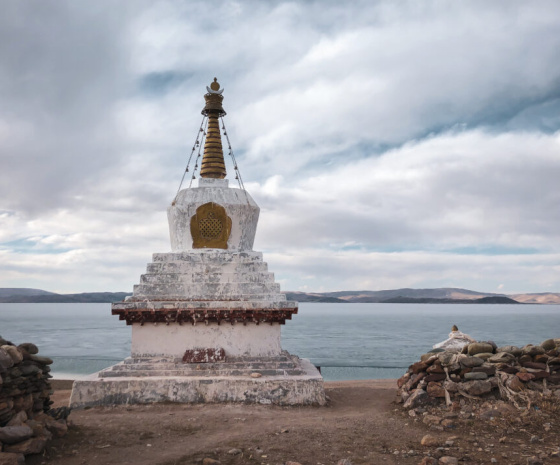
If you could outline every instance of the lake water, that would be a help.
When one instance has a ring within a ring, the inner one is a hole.
[[[560,305],[394,304],[353,304],[301,303],[298,314],[282,328],[283,348],[320,366],[326,380],[393,378],[400,377],[409,365],[414,362],[434,344],[447,338],[453,324],[477,340],[492,340],[499,345],[539,343],[546,339],[560,336]],[[40,354],[54,358],[53,373],[58,378],[81,376],[92,373],[121,361],[130,354],[131,328],[110,313],[110,304],[0,304],[0,335],[14,343],[33,342],[40,348]]]

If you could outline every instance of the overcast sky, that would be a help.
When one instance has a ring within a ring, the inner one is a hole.
[[[57,292],[130,291],[154,253],[170,251],[166,209],[174,197],[200,123],[205,88],[216,75],[224,88],[225,123],[247,188],[262,210],[254,249],[262,251],[283,290],[319,291],[441,287],[459,287],[488,292],[560,292],[560,1],[311,2],[52,1],[3,2],[0,27],[0,287],[33,287]]]

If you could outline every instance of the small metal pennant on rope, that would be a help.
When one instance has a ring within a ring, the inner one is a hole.
[[[201,133],[205,133],[203,128],[207,117],[203,116],[200,127],[199,131],[197,133],[196,139],[191,151],[187,164],[186,168],[184,172],[181,180],[176,194],[173,201],[172,200],[172,205],[175,205],[178,195],[180,191],[186,175],[189,171],[189,168],[192,158],[197,146],[199,147],[199,153],[201,144],[199,140]],[[192,178],[191,181],[192,184]],[[194,172],[193,175],[194,177]]]

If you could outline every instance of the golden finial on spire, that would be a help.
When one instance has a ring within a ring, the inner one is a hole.
[[[206,104],[201,113],[208,117],[208,125],[200,174],[204,178],[210,178],[223,179],[226,175],[226,171],[221,140],[221,136],[219,126],[219,118],[227,114],[222,107],[223,96],[221,95],[224,89],[220,89],[220,85],[217,81],[216,77],[207,89],[208,93],[204,96]]]

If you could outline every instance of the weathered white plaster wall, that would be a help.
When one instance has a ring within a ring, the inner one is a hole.
[[[275,356],[281,353],[281,326],[277,324],[249,324],[245,326],[241,324],[216,324],[180,325],[174,322],[168,325],[162,324],[146,324],[142,326],[136,323],[132,325],[132,340],[131,351],[132,357],[163,355],[177,357],[182,357],[187,349],[204,348],[223,348],[228,356]]]
[[[181,190],[175,200],[175,204],[168,207],[168,216],[171,245],[172,252],[192,251],[192,237],[190,231],[190,220],[195,214],[198,207],[209,202],[213,202],[225,208],[227,215],[232,219],[232,228],[228,243],[228,251],[251,251],[253,246],[260,209],[250,195],[244,190],[228,187],[228,181],[220,179],[199,179],[199,187]]]
[[[159,253],[154,255],[154,262],[148,265],[146,274],[141,275],[139,284],[134,286],[134,297],[149,300],[167,300],[182,299],[206,301],[286,301],[285,296],[281,294],[279,284],[274,282],[274,275],[268,271],[268,267],[262,260],[262,254],[254,251],[237,252],[215,249],[197,249],[186,252]]]

